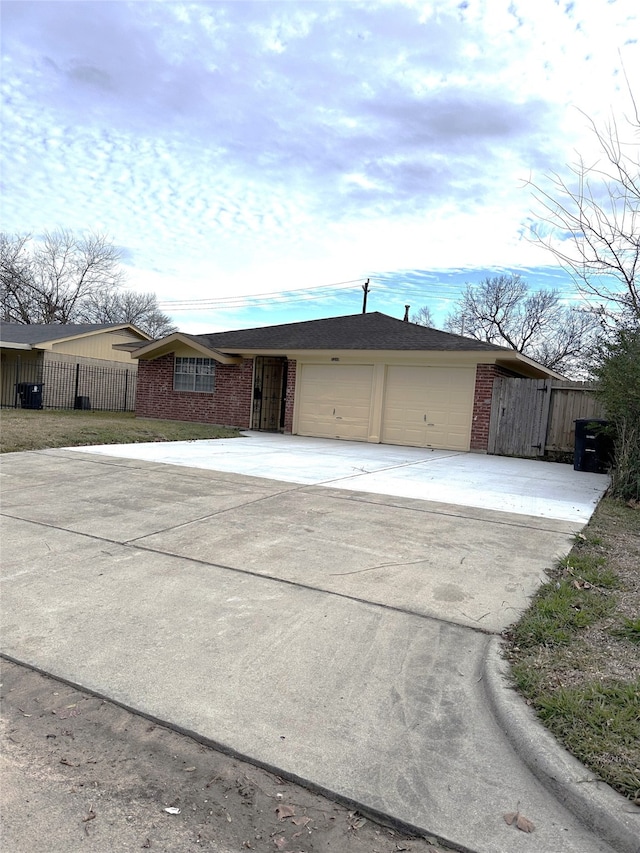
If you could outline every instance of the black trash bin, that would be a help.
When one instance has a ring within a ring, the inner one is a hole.
[[[15,388],[20,399],[21,407],[25,409],[42,409],[42,395],[43,383],[17,383]]]
[[[610,423],[606,420],[590,418],[592,419],[576,419],[575,424],[574,470],[586,472],[594,472],[603,473],[607,472],[611,464],[613,456],[613,441],[606,429]]]

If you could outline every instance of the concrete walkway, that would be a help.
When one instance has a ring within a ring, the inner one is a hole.
[[[6,455],[2,460],[3,652],[7,654],[292,777],[472,851],[496,853],[527,851],[581,853],[629,848],[610,846],[565,809],[521,761],[487,700],[486,685],[506,693],[493,661],[496,632],[515,618],[552,560],[566,551],[607,482],[603,476],[579,474],[567,467],[458,454],[426,455],[419,450],[309,440],[252,436],[228,441],[187,443],[186,454],[173,445],[156,445],[156,454],[173,454],[173,464],[128,456],[150,452],[148,446],[49,451]],[[511,512],[449,503],[453,481],[476,483],[482,476]],[[361,490],[367,477],[403,482],[409,495]],[[505,825],[502,814],[518,809],[537,825],[529,836]],[[613,797],[616,820],[625,831],[624,799]],[[529,516],[513,506],[545,508]],[[195,457],[206,459],[207,467],[191,467]],[[568,781],[575,789],[590,775]],[[431,489],[429,499],[416,495],[418,489]],[[243,464],[252,475],[228,469]]]

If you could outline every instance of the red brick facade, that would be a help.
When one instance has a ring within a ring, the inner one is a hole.
[[[294,360],[287,360],[287,378],[285,404],[284,431],[287,434],[291,434],[293,429],[293,417],[295,393],[295,387],[297,368],[297,362]]]
[[[492,396],[494,379],[498,376],[507,376],[514,375],[509,371],[492,364],[478,364],[476,368],[476,375],[470,447],[471,450],[487,452],[488,448]]]
[[[168,354],[155,360],[139,360],[136,402],[136,413],[138,417],[163,418],[249,428],[251,423],[253,380],[253,360],[244,358],[240,365],[216,364],[215,372],[214,391],[210,393],[175,391],[173,387],[174,375],[174,354]]]
[[[172,353],[150,361],[140,360],[138,370],[136,413],[139,417],[163,418],[250,428],[251,420],[253,389],[253,359],[244,359],[240,365],[216,364],[214,392],[210,393],[175,391],[173,387],[174,375],[174,357]],[[493,364],[477,364],[476,372],[470,450],[487,452],[488,445],[493,385],[495,377],[513,375],[508,371]],[[287,363],[287,373],[284,427],[284,433],[292,434],[297,361],[290,359]]]

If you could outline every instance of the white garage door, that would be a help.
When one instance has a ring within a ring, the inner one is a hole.
[[[472,419],[475,376],[475,368],[456,368],[389,366],[387,372],[383,418],[382,441],[385,443],[459,450],[469,450]]]
[[[312,436],[367,441],[369,434],[373,369],[372,365],[303,365],[297,391],[298,401],[298,434]]]

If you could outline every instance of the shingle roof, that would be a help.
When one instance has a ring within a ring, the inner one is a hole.
[[[0,340],[9,343],[29,344],[33,345],[50,341],[63,339],[83,334],[121,327],[124,324],[22,324],[0,322]]]
[[[378,312],[361,314],[257,328],[200,335],[184,335],[218,351],[263,349],[268,350],[304,349],[403,350],[475,351],[482,350],[512,350],[502,347],[400,320]]]

